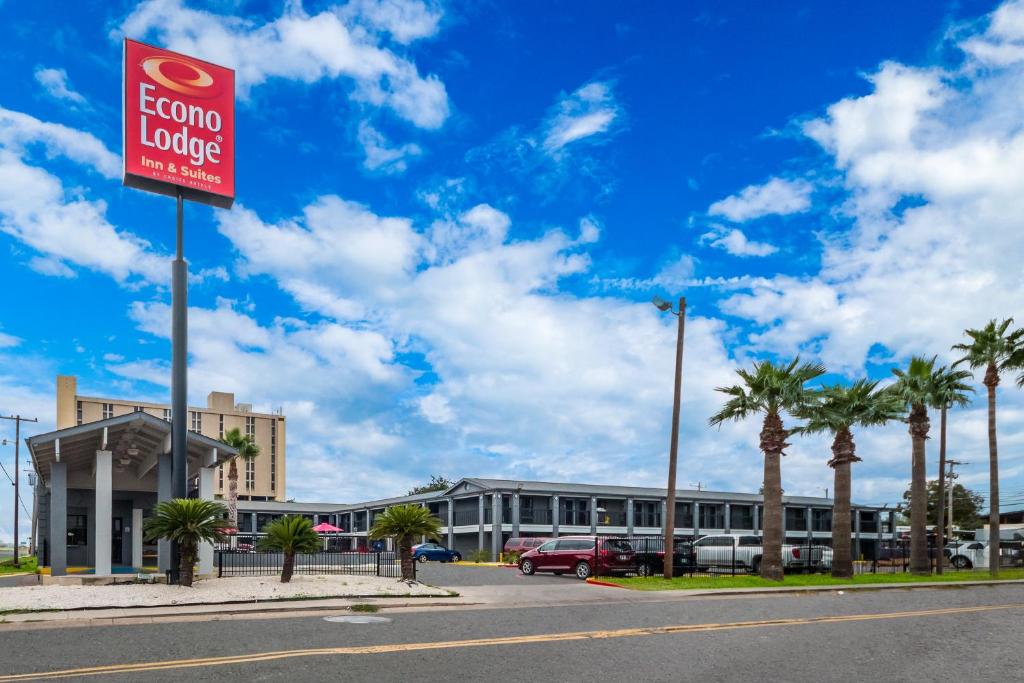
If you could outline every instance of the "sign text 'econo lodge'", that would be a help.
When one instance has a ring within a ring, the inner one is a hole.
[[[234,199],[234,72],[229,69],[131,40],[124,40],[124,183],[128,186],[174,196],[180,191],[185,198],[227,208]]]

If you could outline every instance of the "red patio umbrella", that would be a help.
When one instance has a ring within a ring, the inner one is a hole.
[[[328,533],[343,532],[343,529],[337,527],[325,522],[323,522],[313,527],[313,530],[318,533]]]

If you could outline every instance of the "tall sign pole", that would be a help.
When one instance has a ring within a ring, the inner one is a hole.
[[[19,415],[12,416],[0,416],[0,418],[5,419],[14,420],[16,427],[15,437],[14,486],[13,548],[13,567],[19,567],[19,522],[20,482],[19,459],[20,437],[20,424],[23,422],[38,422],[38,419],[32,418],[26,418]]]
[[[176,197],[176,252],[172,267],[172,298],[171,457],[170,490],[172,499],[187,496],[187,441],[188,421],[187,398],[187,284],[188,270],[183,251],[183,205],[185,199],[229,209],[234,201],[234,72],[230,69],[132,40],[124,41],[123,142],[124,186]],[[179,551],[176,543],[172,547],[169,565],[173,580],[177,580]]]

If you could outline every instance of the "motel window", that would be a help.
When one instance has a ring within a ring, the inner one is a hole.
[[[832,523],[832,511],[827,509],[812,509],[812,531],[819,532],[827,532],[831,531]]]
[[[172,417],[171,414],[171,410],[167,408],[163,408],[163,419],[168,422],[170,422]]]
[[[753,518],[753,507],[749,505],[738,505],[734,504],[730,506],[730,514],[731,516],[730,525],[732,529],[754,529]]]
[[[199,434],[202,430],[202,413],[198,411],[190,411],[190,430]]]
[[[661,527],[661,505],[660,501],[634,501],[634,526],[649,527]]]
[[[223,489],[224,485],[224,465],[218,467],[219,484],[219,488]]]
[[[255,434],[256,430],[255,428],[256,418],[254,417],[245,417],[245,435],[255,440]]]
[[[102,403],[102,419],[107,419],[113,417],[113,404],[107,403]]]
[[[720,504],[700,504],[699,511],[700,528],[705,529],[723,529],[725,525],[724,505]]]
[[[135,405],[137,406],[133,406],[133,412],[143,412],[143,407],[139,405]]]
[[[688,502],[677,502],[675,505],[675,517],[674,524],[676,528],[693,528],[693,512],[692,503]],[[637,522],[634,519],[634,524]]]
[[[253,458],[247,458],[245,464],[245,485],[247,491],[251,491],[255,485],[255,464]]]
[[[82,515],[76,514],[67,516],[67,546],[85,546],[88,542],[88,523],[87,515]]]
[[[224,435],[224,414],[219,415],[218,434],[218,438],[223,439]]]
[[[77,425],[81,425],[83,422],[83,406],[82,401],[76,401],[76,417]]]
[[[797,508],[787,507],[785,510],[785,529],[788,531],[807,531],[807,525],[806,508]]]

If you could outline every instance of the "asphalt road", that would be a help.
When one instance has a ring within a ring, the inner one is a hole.
[[[531,585],[551,585],[581,583],[574,575],[555,576],[551,574],[536,574],[532,576],[524,576],[518,569],[512,568],[488,566],[476,567],[469,565],[458,565],[436,562],[417,563],[417,580],[430,585],[453,588],[457,591],[459,587],[470,586],[508,586]]]
[[[699,598],[652,603],[591,603],[552,608],[525,608],[389,611],[379,613],[391,621],[377,624],[329,623],[321,617],[193,622],[0,632],[0,683],[9,675],[138,662],[142,668],[129,671],[107,670],[90,678],[72,675],[75,680],[146,681],[327,681],[492,680],[497,676],[562,681],[689,681],[1020,680],[1019,633],[1024,613],[1024,587],[1013,586],[961,589],[884,591],[847,594],[793,594],[781,596]],[[239,658],[227,664],[197,661],[168,665],[171,659],[219,658],[227,656]],[[309,654],[309,649],[331,649]]]

